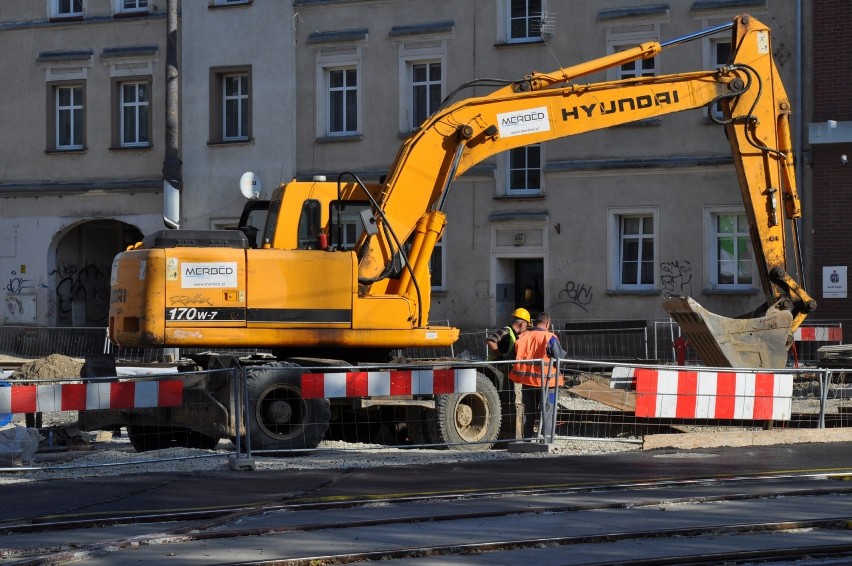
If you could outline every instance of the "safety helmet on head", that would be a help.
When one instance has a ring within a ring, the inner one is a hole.
[[[511,316],[513,318],[522,320],[528,324],[531,324],[531,318],[530,314],[527,309],[523,308],[518,308],[512,312]]]

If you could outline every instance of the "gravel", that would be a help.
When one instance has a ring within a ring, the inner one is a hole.
[[[557,439],[547,452],[529,453],[509,451],[505,449],[474,451],[419,448],[402,448],[379,445],[324,441],[316,450],[288,456],[253,455],[254,468],[260,471],[326,469],[348,469],[514,459],[532,459],[571,455],[600,454],[637,450],[642,447],[638,439],[593,440]],[[215,450],[173,448],[142,453],[136,453],[124,435],[106,442],[95,442],[91,451],[38,452],[31,463],[18,467],[0,468],[0,484],[161,472],[229,471],[233,473],[247,473],[233,470],[229,461],[236,451],[230,441],[222,441]]]

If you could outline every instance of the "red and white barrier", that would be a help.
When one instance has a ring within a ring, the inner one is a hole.
[[[6,387],[0,387],[0,414],[9,413],[25,413],[109,409],[129,409],[180,406],[183,401],[183,382],[179,380],[167,381],[132,381],[104,383],[57,383],[41,385],[13,385]]]
[[[636,417],[695,419],[791,420],[793,374],[662,370],[638,368],[634,372],[636,388]]]
[[[798,342],[842,342],[842,327],[838,326],[829,327],[807,326],[801,326],[794,333],[794,340]]]
[[[464,368],[462,369],[433,369],[349,372],[341,373],[311,373],[302,375],[301,382],[302,394],[304,398],[346,398],[378,396],[425,395],[461,393],[471,393],[476,391],[476,368]]]

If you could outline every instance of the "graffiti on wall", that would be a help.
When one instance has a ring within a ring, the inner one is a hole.
[[[692,281],[692,270],[689,260],[676,261],[664,262],[660,264],[661,282],[662,291],[664,295],[681,295],[688,296],[692,294],[691,279]]]
[[[13,270],[10,275],[6,288],[7,293],[16,294],[33,293],[36,289],[36,284],[33,280],[27,279]]]
[[[551,307],[562,305],[571,305],[576,306],[588,312],[587,306],[592,302],[593,296],[592,287],[585,284],[570,280],[565,283],[564,288],[559,291],[558,296],[560,300]]]
[[[72,316],[73,303],[85,303],[85,325],[105,325],[108,319],[111,265],[104,265],[88,264],[81,267],[68,263],[60,265],[52,274],[56,276],[57,280],[55,306],[57,317],[59,321],[69,321]]]

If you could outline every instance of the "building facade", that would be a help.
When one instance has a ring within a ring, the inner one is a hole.
[[[114,255],[150,232],[162,227],[163,95],[165,15],[146,0],[45,0],[3,2],[0,6],[0,44],[4,53],[0,65],[6,78],[0,85],[0,122],[3,126],[0,138],[0,271],[5,281],[4,323],[55,326],[107,326],[110,270]]]

